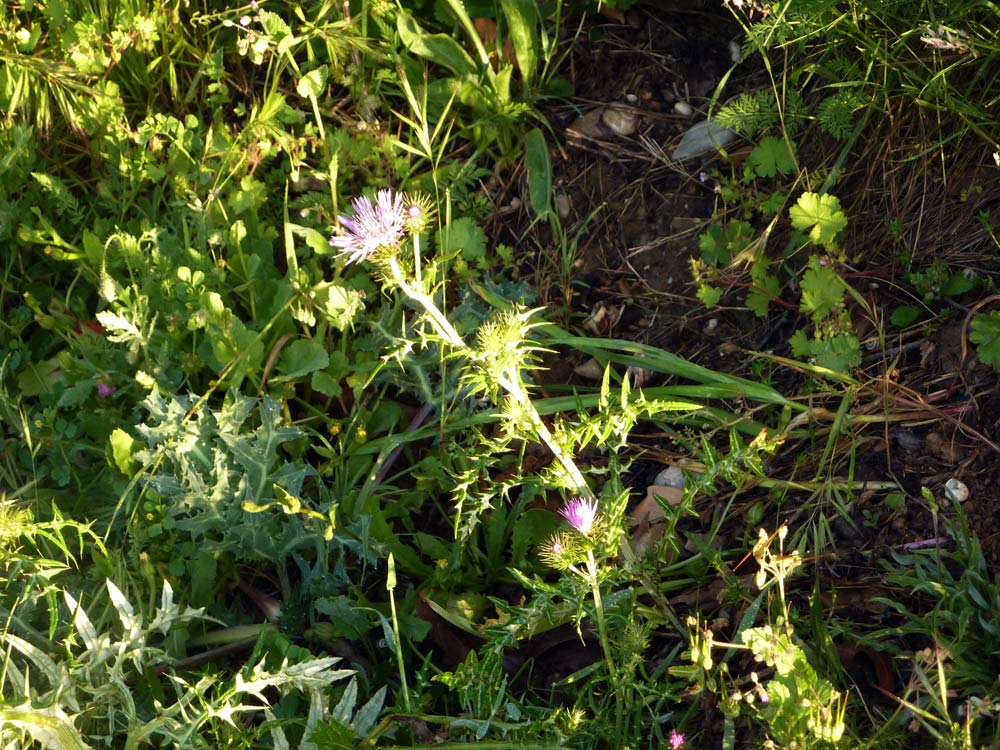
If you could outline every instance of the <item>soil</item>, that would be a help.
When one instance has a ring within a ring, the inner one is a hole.
[[[898,217],[910,234],[911,266],[940,256],[953,268],[974,268],[994,290],[1000,277],[997,248],[976,217],[984,211],[1000,220],[1000,183],[981,144],[955,146],[974,150],[959,171],[971,180],[964,192],[933,174],[933,158],[879,171],[894,153],[907,151],[921,135],[919,118],[895,137],[876,132],[872,135],[870,159],[861,159],[837,188],[851,219],[846,243],[853,261],[850,282],[877,318],[854,317],[865,355],[850,396],[848,426],[834,446],[830,465],[819,470],[827,439],[784,445],[767,469],[769,477],[788,480],[821,475],[845,481],[899,484],[906,498],[880,488],[830,498],[817,489],[776,497],[751,484],[729,495],[703,499],[698,518],[678,527],[694,537],[707,532],[720,506],[732,498],[731,523],[721,536],[724,543],[750,551],[746,515],[756,503],[764,503],[763,528],[825,529],[827,546],[815,560],[827,597],[837,590],[837,610],[861,632],[885,626],[886,610],[870,601],[881,594],[884,571],[877,562],[910,545],[952,545],[945,529],[965,525],[979,540],[991,573],[1000,571],[1000,403],[996,371],[978,361],[967,328],[978,298],[922,300],[909,284],[885,217]],[[670,350],[704,366],[754,379],[764,377],[785,394],[810,399],[817,428],[829,428],[844,392],[831,392],[788,365],[766,359],[770,354],[793,359],[787,339],[807,322],[792,303],[762,321],[746,310],[741,292],[728,292],[717,307],[707,310],[694,295],[690,259],[699,257],[698,237],[718,204],[710,169],[731,169],[718,155],[677,165],[668,156],[686,130],[708,112],[715,87],[732,64],[730,42],[740,30],[726,9],[693,2],[636,6],[619,18],[590,17],[572,46],[569,69],[576,95],[572,102],[545,110],[559,140],[553,147],[554,186],[567,237],[578,241],[568,262],[563,245],[527,214],[528,194],[525,175],[513,175],[495,198],[503,207],[501,230],[536,247],[524,264],[548,306],[564,311],[568,323],[595,335],[631,339]],[[665,461],[679,459],[681,447],[665,438],[637,444],[631,480],[637,503]],[[862,653],[850,643],[840,645],[842,667],[859,681],[866,671],[870,690],[894,692],[886,657]],[[560,353],[548,361],[547,383],[595,385],[580,369],[584,360]],[[930,319],[901,331],[886,324],[894,307],[917,302],[931,311]],[[730,78],[723,99],[761,85],[760,73],[742,67]],[[718,580],[674,600],[680,612],[697,602],[705,618]],[[616,132],[601,115],[610,109],[636,117],[635,131]],[[741,613],[720,605],[715,615],[735,626]],[[922,487],[932,491],[937,508],[922,498]],[[707,725],[705,747],[719,745]],[[948,481],[962,500],[946,499]],[[908,592],[890,592],[913,608]],[[799,603],[808,608],[809,581]]]
[[[698,238],[718,203],[709,170],[730,168],[717,154],[678,166],[668,156],[686,130],[709,111],[716,86],[733,62],[730,40],[739,38],[740,28],[725,8],[695,2],[636,6],[618,18],[591,17],[573,45],[569,68],[576,94],[571,104],[545,111],[561,141],[554,147],[554,183],[562,204],[567,237],[580,237],[568,279],[554,286],[564,259],[558,243],[539,224],[530,230],[525,213],[513,232],[530,234],[543,251],[529,263],[547,305],[564,308],[577,325],[585,318],[594,334],[627,338],[667,349],[705,366],[754,378],[751,364],[763,352],[793,358],[786,341],[806,320],[792,305],[762,321],[746,311],[740,293],[727,294],[717,308],[707,309],[694,297],[690,259],[699,257]],[[919,499],[924,486],[941,499],[949,478],[969,488],[960,513],[980,542],[989,565],[1000,572],[1000,397],[995,370],[978,362],[967,335],[971,300],[937,302],[938,319],[879,341],[875,323],[858,316],[855,326],[865,346],[864,364],[853,374],[863,384],[855,393],[850,413],[869,416],[870,422],[855,425],[843,450],[842,476],[875,482],[898,482],[910,497],[898,512],[886,509],[884,492],[863,492],[849,502],[837,524],[849,546],[883,550],[944,534],[929,507]],[[973,267],[996,283],[1000,276],[996,247],[974,215],[984,210],[1000,215],[1000,181],[975,167],[968,170],[979,182],[943,185],[936,201],[927,200],[929,163],[917,163],[922,179],[883,180],[875,190],[870,171],[847,175],[838,194],[853,205],[848,245],[859,249],[851,280],[881,317],[900,304],[914,304],[914,293],[902,284],[897,259],[889,253],[869,252],[872,241],[886,247],[885,215],[914,215],[917,186],[933,209],[919,218],[933,226],[950,217],[955,231],[926,229],[913,240],[917,252],[944,254],[951,268]],[[551,361],[548,382],[593,384],[573,372],[582,362],[559,356]],[[763,77],[741,65],[729,80],[723,99],[760,85]],[[772,384],[787,394],[806,393],[810,384],[798,374],[771,368]],[[636,115],[636,131],[619,135],[597,116],[611,108]],[[802,445],[793,460],[777,461],[771,470],[787,479],[810,448]],[[768,527],[803,515],[786,501]],[[528,205],[524,176],[511,182],[508,201],[515,196]],[[942,517],[956,523],[963,522],[949,502],[940,500]],[[906,148],[897,141],[876,142],[878,155]],[[967,200],[970,189],[979,193],[980,202]]]

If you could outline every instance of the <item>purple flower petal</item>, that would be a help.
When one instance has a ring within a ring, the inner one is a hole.
[[[379,190],[374,206],[368,197],[363,196],[352,200],[353,217],[338,216],[341,231],[330,239],[330,245],[339,249],[341,255],[347,256],[347,264],[370,259],[378,250],[397,248],[402,241],[406,216],[401,193],[394,196],[389,189]]]
[[[588,535],[593,528],[597,512],[597,501],[585,498],[576,498],[569,501],[565,507],[559,512],[580,534]]]

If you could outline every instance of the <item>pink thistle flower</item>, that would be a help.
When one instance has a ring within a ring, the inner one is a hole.
[[[354,218],[342,216],[338,217],[342,232],[330,238],[330,245],[339,249],[341,255],[347,256],[347,264],[369,259],[380,249],[396,249],[403,240],[404,225],[408,216],[403,206],[403,198],[401,194],[393,195],[391,190],[383,189],[378,192],[375,204],[366,196],[355,198],[352,202]]]
[[[575,530],[584,535],[589,534],[593,528],[597,512],[597,504],[596,500],[584,498],[576,498],[569,501],[560,513],[570,524]]]
[[[669,739],[671,750],[679,750],[684,746],[686,739],[684,734],[679,732],[675,729],[672,729]]]

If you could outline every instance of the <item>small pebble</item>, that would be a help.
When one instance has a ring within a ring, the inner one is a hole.
[[[554,198],[555,207],[558,214],[561,219],[566,219],[570,214],[570,201],[568,196],[563,193],[557,193]]]
[[[674,111],[678,114],[689,118],[693,113],[693,109],[690,104],[680,99],[679,101],[675,102],[673,106]]]
[[[601,120],[603,124],[615,134],[619,136],[628,136],[633,134],[637,129],[639,119],[636,113],[624,107],[612,105],[606,108],[601,115]]]
[[[638,102],[638,97],[632,93],[628,93],[625,97],[626,101],[630,104],[634,104]]]
[[[714,318],[710,318],[706,323],[704,329],[706,333],[713,331],[718,327],[719,323],[718,319]]]
[[[574,372],[582,377],[592,380],[598,380],[603,377],[604,369],[595,359],[591,358],[582,364],[574,368]]]
[[[670,465],[659,473],[652,483],[656,486],[669,487],[680,489],[684,489],[684,478],[683,473],[680,467],[676,465]]]
[[[515,196],[511,200],[509,204],[511,208],[515,210],[521,208],[522,202],[520,198]]]
[[[950,478],[945,484],[944,491],[946,497],[953,502],[962,503],[968,499],[969,495],[969,489],[964,483],[954,478]]]
[[[729,51],[731,59],[734,64],[739,64],[743,59],[741,47],[736,41],[729,41]]]

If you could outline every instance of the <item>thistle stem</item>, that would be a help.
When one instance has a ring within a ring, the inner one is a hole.
[[[573,486],[573,492],[580,496],[593,497],[582,473],[573,460],[560,446],[542,419],[519,379],[516,373],[497,373],[497,381],[500,386],[527,415],[538,439],[548,447]],[[462,338],[458,332],[438,307],[431,296],[406,279],[396,259],[391,257],[388,261],[393,281],[408,297],[421,306],[442,338],[449,344],[464,352],[471,352],[471,348]]]
[[[587,549],[587,576],[594,600],[595,614],[599,638],[601,642],[610,679],[614,689],[615,696],[616,722],[619,732],[622,731],[623,717],[621,697],[622,693],[619,684],[619,678],[610,646],[596,564],[592,549]]]

